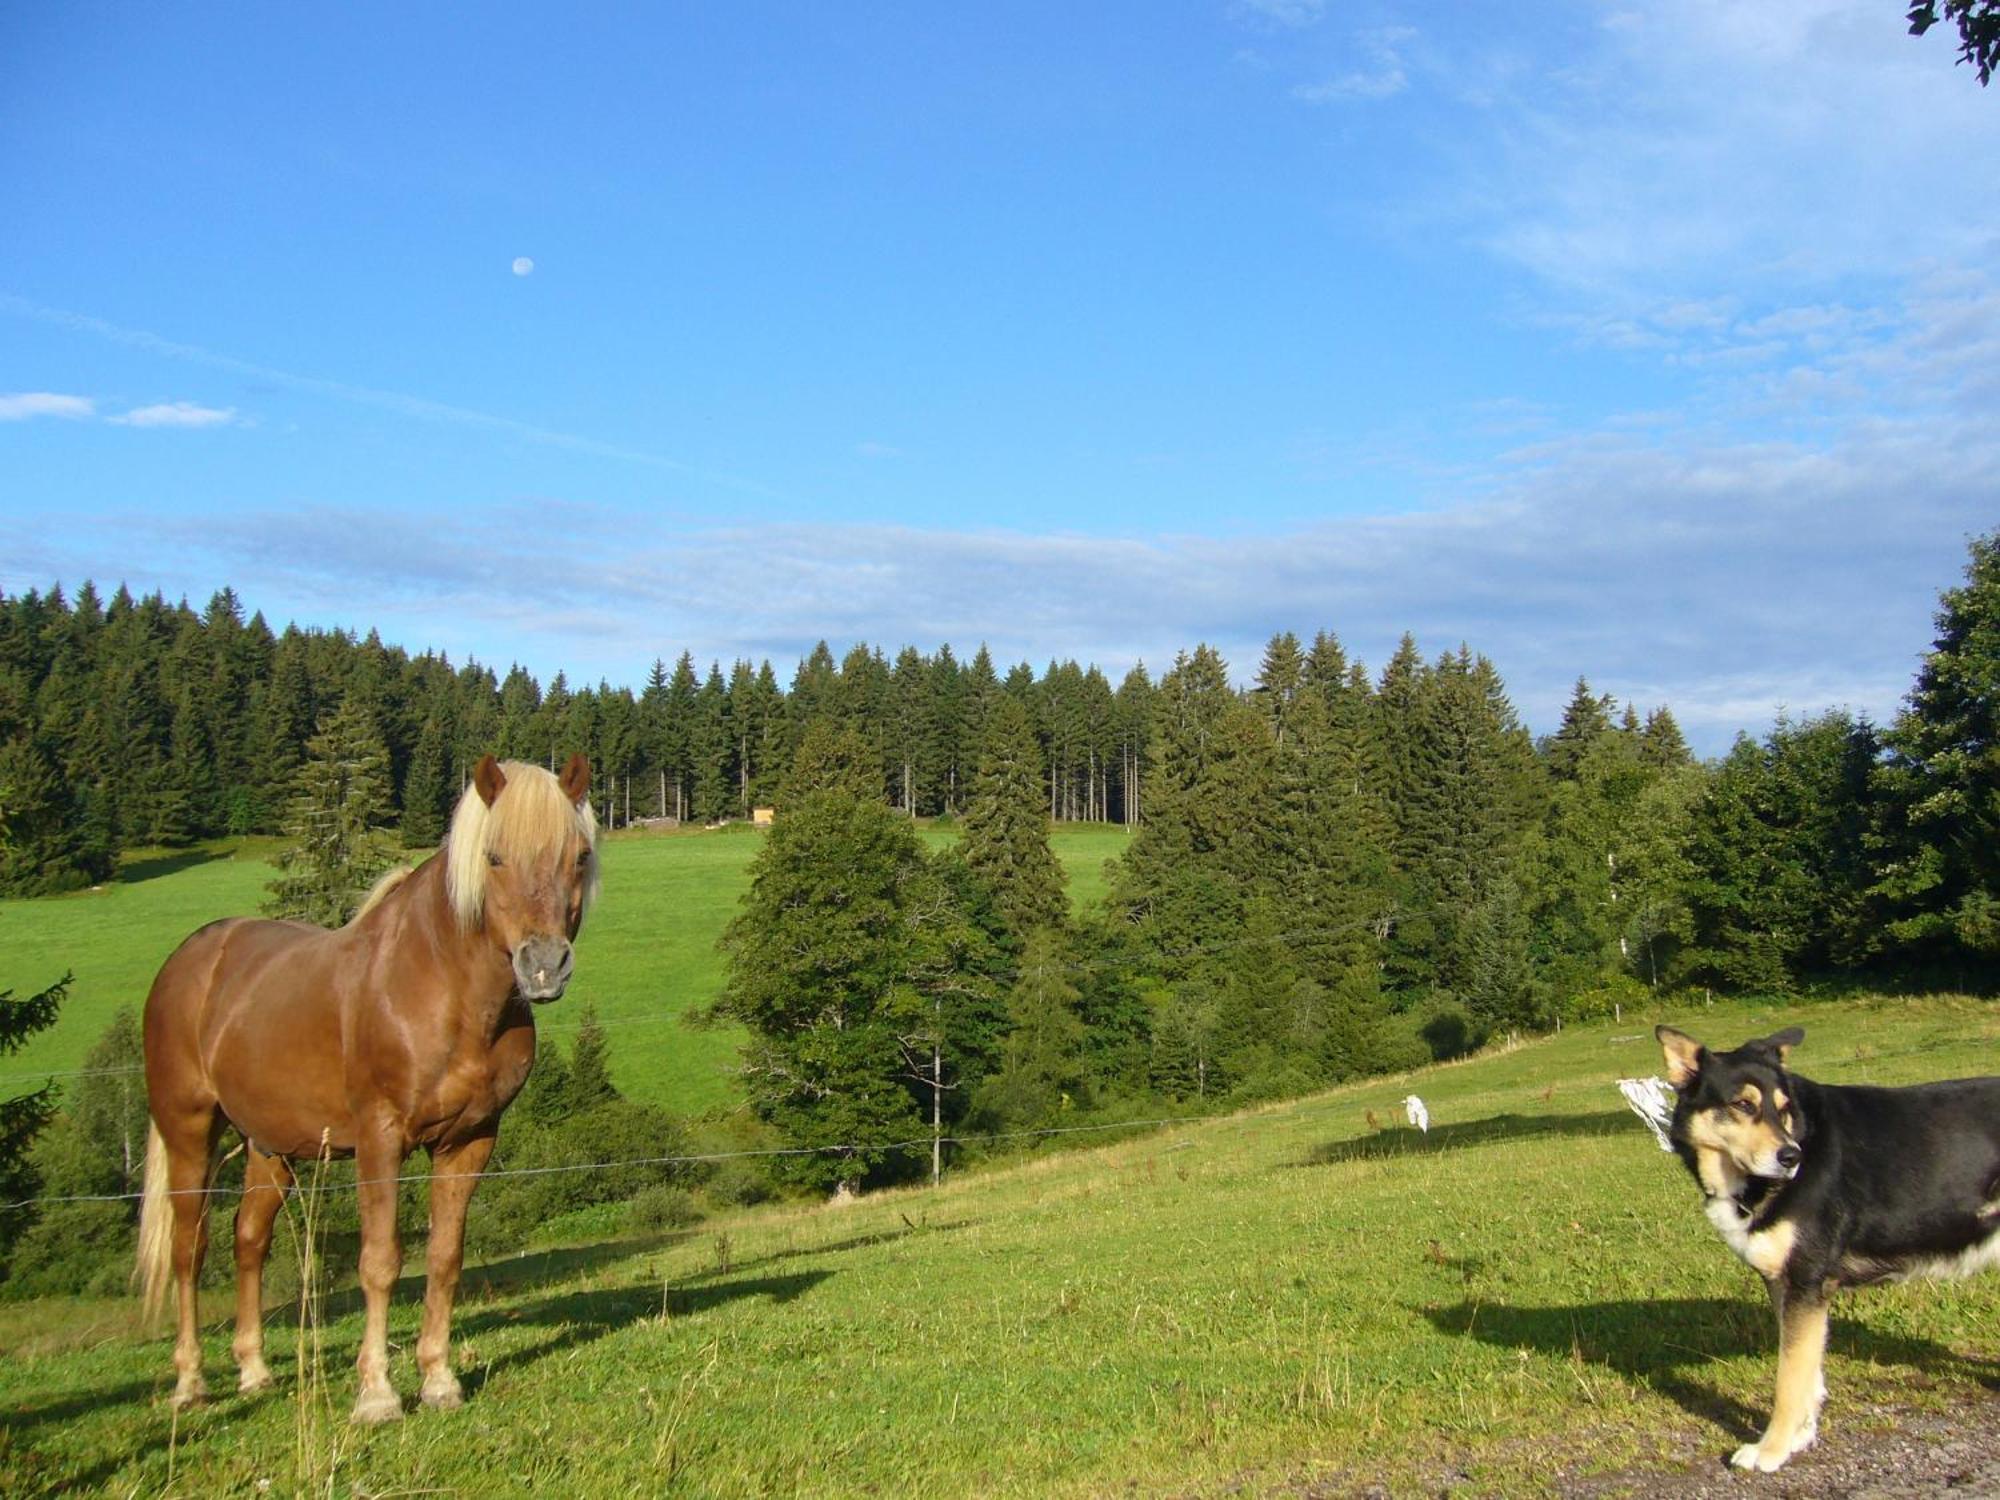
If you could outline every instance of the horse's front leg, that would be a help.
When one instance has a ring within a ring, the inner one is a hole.
[[[423,1374],[421,1396],[425,1405],[440,1409],[455,1409],[464,1399],[460,1383],[451,1368],[449,1333],[452,1310],[463,1261],[463,1238],[467,1208],[480,1176],[495,1146],[495,1136],[491,1131],[468,1141],[434,1150],[424,1318],[418,1345],[418,1361]]]
[[[360,1277],[365,1301],[364,1328],[357,1366],[361,1383],[351,1417],[356,1422],[377,1423],[402,1417],[402,1403],[390,1381],[387,1332],[389,1302],[402,1265],[402,1252],[396,1221],[398,1178],[404,1155],[401,1137],[393,1128],[365,1130],[355,1149],[361,1229]]]

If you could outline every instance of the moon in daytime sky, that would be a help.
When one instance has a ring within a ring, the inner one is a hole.
[[[535,268],[534,259],[524,256],[514,258],[511,264],[512,273],[518,277],[525,277],[532,273]]]

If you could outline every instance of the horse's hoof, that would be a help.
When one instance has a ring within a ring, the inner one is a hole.
[[[258,1394],[273,1389],[276,1380],[269,1368],[261,1363],[245,1367],[239,1372],[238,1392],[242,1395]]]
[[[169,1399],[169,1406],[176,1411],[185,1411],[197,1407],[206,1401],[208,1392],[205,1382],[200,1376],[182,1379]]]
[[[422,1405],[434,1410],[446,1411],[458,1409],[463,1403],[463,1392],[459,1380],[449,1370],[425,1377],[421,1394]]]
[[[404,1414],[401,1400],[393,1390],[380,1390],[371,1392],[364,1391],[358,1398],[351,1414],[351,1421],[358,1424],[375,1425],[400,1419]]]

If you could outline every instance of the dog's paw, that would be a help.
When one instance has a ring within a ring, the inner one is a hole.
[[[1816,1435],[1813,1427],[1808,1427],[1789,1443],[1772,1444],[1767,1441],[1743,1445],[1731,1456],[1730,1463],[1735,1469],[1767,1473],[1776,1472],[1789,1458],[1811,1445]]]

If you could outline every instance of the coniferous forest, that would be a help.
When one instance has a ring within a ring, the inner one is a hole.
[[[271,627],[225,588],[201,608],[84,587],[0,598],[0,893],[37,896],[107,879],[121,849],[284,829],[288,809],[327,761],[370,768],[365,834],[433,845],[472,762],[485,752],[552,763],[587,752],[601,824],[737,818],[766,803],[781,809],[743,910],[724,942],[732,977],[710,1012],[750,1029],[745,1075],[756,1112],[787,1139],[871,1138],[904,1144],[857,1160],[800,1158],[797,1174],[821,1187],[915,1175],[926,1163],[907,1141],[967,1122],[999,1130],[1161,1099],[1189,1105],[1275,1096],[1463,1051],[1498,1033],[1550,1028],[1677,988],[1772,992],[1825,983],[1983,988],[2000,940],[2000,534],[1973,542],[1963,580],[1941,594],[1934,640],[1901,711],[1885,726],[1837,710],[1776,724],[1709,763],[1693,758],[1667,705],[1619,705],[1579,678],[1560,723],[1538,739],[1518,718],[1496,664],[1464,644],[1429,656],[1408,636],[1378,669],[1351,658],[1333,634],[1273,636],[1244,688],[1207,645],[1118,682],[1071,660],[998,669],[985,651],[815,647],[782,687],[770,663],[656,662],[642,687],[585,686],[404,651],[369,634]],[[1051,820],[1118,821],[1134,830],[1100,909],[1069,914],[1046,843]],[[838,922],[799,919],[829,861],[859,893]],[[961,835],[936,855],[911,830],[913,818],[951,818]]]

